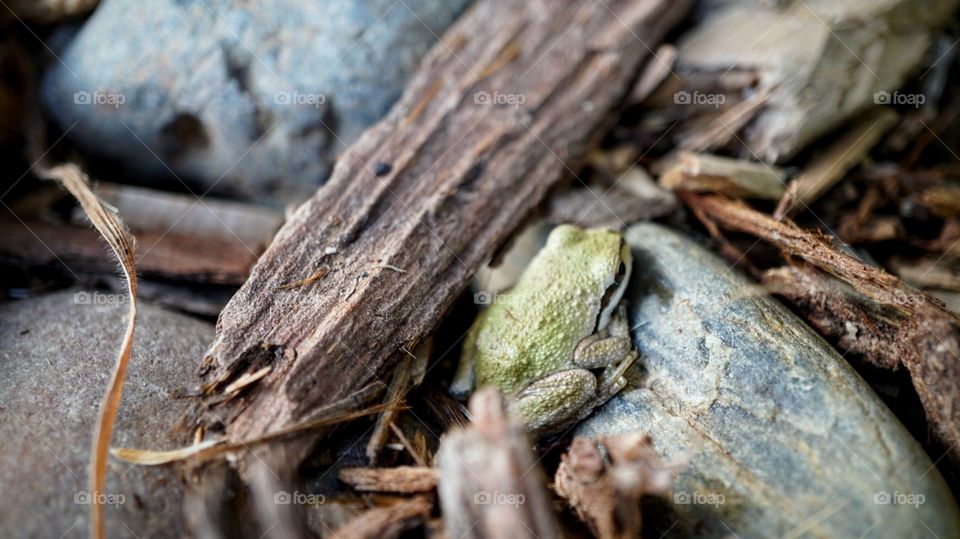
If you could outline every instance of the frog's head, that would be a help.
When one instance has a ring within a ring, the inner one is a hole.
[[[548,239],[547,246],[551,252],[562,253],[565,260],[579,269],[575,271],[586,273],[586,278],[593,280],[590,287],[600,295],[600,307],[597,318],[597,330],[603,330],[608,326],[612,315],[623,297],[628,284],[632,266],[632,259],[630,249],[620,233],[601,228],[583,229],[570,225],[560,225],[553,230]]]

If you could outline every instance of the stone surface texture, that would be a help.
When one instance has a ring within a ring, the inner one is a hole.
[[[46,72],[42,89],[44,107],[73,140],[94,155],[110,158],[128,167],[130,173],[161,177],[176,174],[199,190],[289,202],[302,200],[326,180],[336,155],[389,110],[425,53],[469,2],[465,0],[332,0],[320,2],[277,0],[253,3],[237,0],[106,0],[99,6],[64,53]]]
[[[0,306],[0,441],[0,537],[86,537],[88,532],[88,460],[98,409],[126,322],[127,308],[124,297],[83,291],[66,291]],[[141,303],[135,343],[112,445],[148,449],[172,449],[188,443],[188,434],[175,429],[190,401],[177,395],[196,383],[193,373],[214,333],[210,324]],[[182,485],[175,469],[167,467],[140,467],[110,459],[106,495],[119,503],[105,506],[108,537],[181,537]]]
[[[956,503],[931,460],[876,395],[836,351],[792,313],[691,240],[657,224],[638,224],[629,229],[626,236],[633,249],[634,267],[629,297],[631,324],[642,367],[627,388],[578,428],[580,434],[593,436],[638,431],[650,433],[657,451],[669,462],[683,465],[675,480],[673,497],[664,504],[666,515],[643,525],[676,536],[737,537],[912,537],[931,531],[938,537],[960,537],[960,520]]]

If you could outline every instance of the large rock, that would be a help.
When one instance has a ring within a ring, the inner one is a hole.
[[[766,95],[764,103],[743,133],[734,140],[748,149],[747,156],[772,162],[786,162],[816,138],[841,125],[859,112],[884,104],[907,106],[934,105],[932,96],[897,91],[913,74],[927,75],[924,60],[929,53],[937,64],[943,52],[929,50],[941,27],[951,20],[958,0],[805,0],[796,2],[783,0],[712,0],[700,11],[704,18],[678,39],[679,55],[673,70],[692,82],[706,78],[717,84],[685,96],[677,94],[677,104],[715,103],[717,87],[751,99]],[[725,116],[712,126],[727,131],[734,128]]]
[[[579,434],[592,435],[640,431],[651,433],[656,449],[666,460],[685,464],[676,478],[673,499],[664,505],[669,513],[644,524],[674,536],[721,537],[919,537],[929,530],[938,537],[960,537],[958,507],[930,459],[875,394],[834,350],[792,313],[729,269],[728,265],[693,242],[657,224],[639,224],[627,230],[635,261],[629,299],[635,344],[640,352],[644,374],[579,427]]]
[[[42,90],[45,107],[76,142],[94,153],[120,160],[136,172],[152,175],[175,174],[194,181],[203,191],[210,187],[250,197],[266,195],[288,201],[308,196],[326,179],[335,155],[389,110],[427,50],[470,0],[326,0],[322,2],[275,0],[254,3],[237,0],[186,1],[178,0],[107,0],[100,5],[62,57],[45,76]]]
[[[97,413],[126,321],[127,306],[119,296],[69,291],[0,306],[0,486],[0,537],[87,537],[88,460]],[[193,373],[213,335],[212,325],[148,305],[141,305],[133,354],[112,445],[166,450],[188,443],[189,434],[173,429],[191,402],[176,393],[196,383]],[[174,469],[138,467],[110,459],[105,501],[116,504],[106,506],[107,533],[111,537],[180,537],[183,531],[181,522],[182,486]]]

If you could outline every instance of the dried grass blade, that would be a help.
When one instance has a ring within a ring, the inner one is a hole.
[[[167,451],[161,451],[143,450],[128,448],[113,448],[110,452],[114,457],[126,462],[142,465],[151,466],[166,464],[183,460],[195,455],[201,454],[210,448],[223,442],[221,439],[212,439],[190,446]]]
[[[90,466],[89,489],[93,495],[90,507],[90,536],[99,539],[105,538],[105,529],[102,504],[96,500],[102,499],[96,494],[105,491],[107,461],[109,457],[109,445],[120,403],[135,332],[137,309],[136,299],[137,283],[134,254],[134,239],[115,213],[107,208],[91,189],[87,177],[76,164],[63,164],[50,168],[42,167],[39,174],[60,182],[78,201],[91,222],[104,238],[120,262],[130,295],[128,323],[100,409],[95,429]]]
[[[379,414],[391,409],[389,403],[383,403],[361,409],[300,422],[285,428],[255,438],[229,443],[222,439],[209,440],[194,445],[167,451],[142,450],[129,448],[115,448],[110,451],[113,456],[121,460],[131,463],[150,466],[166,464],[194,457],[210,458],[237,451],[250,450],[253,446],[296,435],[306,431],[328,427],[371,415]]]

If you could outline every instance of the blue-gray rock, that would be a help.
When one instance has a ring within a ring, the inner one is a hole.
[[[175,174],[201,190],[293,202],[309,195],[327,178],[335,156],[388,111],[426,52],[470,0],[327,0],[320,2],[273,0],[253,3],[239,0],[106,0],[100,5],[62,56],[62,62],[53,62],[43,81],[42,96],[45,108],[74,141],[93,154],[114,159],[136,173],[152,176]]]
[[[0,306],[0,486],[0,536],[12,538],[80,538],[88,536],[88,460],[97,413],[125,326],[127,313],[126,296],[100,292],[68,291]],[[190,432],[175,429],[193,402],[179,394],[196,384],[194,373],[214,332],[211,324],[140,303],[134,347],[112,445],[154,450],[179,448],[190,441]],[[111,459],[108,465],[107,491],[102,494],[108,537],[183,537],[182,488],[177,469],[170,467],[141,467]]]
[[[868,386],[833,348],[788,310],[733,271],[725,263],[690,240],[657,224],[638,224],[626,232],[635,261],[629,299],[635,345],[641,353],[642,374],[636,373],[631,385],[579,427],[579,434],[592,436],[633,431],[649,432],[659,454],[669,462],[684,464],[675,480],[673,498],[662,504],[665,512],[643,525],[654,537],[670,529],[670,536],[707,537],[924,537],[960,537],[960,520],[956,503],[930,458]]]

